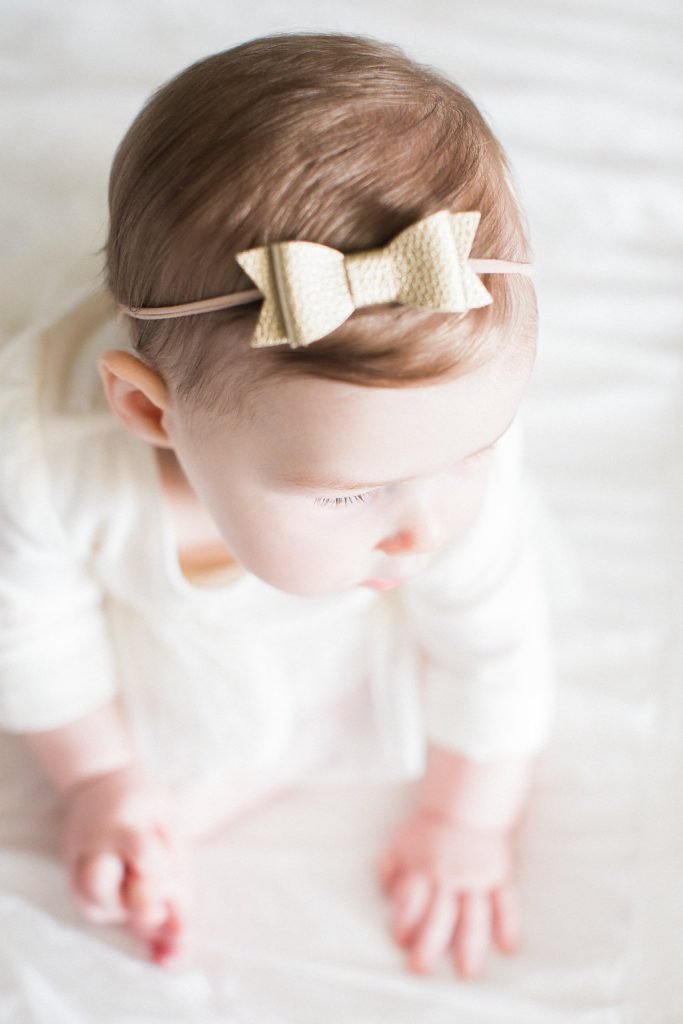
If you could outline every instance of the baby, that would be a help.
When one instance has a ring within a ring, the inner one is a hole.
[[[64,855],[74,896],[91,921],[126,923],[162,964],[185,951],[192,919],[192,845],[257,802],[334,764],[334,752],[348,745],[360,778],[421,779],[415,806],[375,865],[391,909],[392,932],[414,971],[430,971],[447,951],[463,977],[479,972],[492,945],[509,952],[518,946],[520,925],[512,845],[536,758],[549,733],[552,673],[545,612],[523,498],[516,415],[536,357],[537,311],[525,226],[503,149],[469,97],[445,77],[376,39],[342,34],[298,33],[259,38],[196,62],[155,92],[130,127],[115,155],[110,180],[105,284],[43,330],[8,343],[0,354],[0,428],[8,441],[0,463],[0,726],[23,736],[62,798]],[[371,750],[352,752],[365,727]]]

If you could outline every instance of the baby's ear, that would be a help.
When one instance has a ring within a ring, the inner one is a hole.
[[[160,375],[131,353],[116,349],[106,351],[97,358],[97,366],[111,410],[131,433],[157,446],[169,448],[173,447],[163,422],[164,414],[170,407],[168,388]]]

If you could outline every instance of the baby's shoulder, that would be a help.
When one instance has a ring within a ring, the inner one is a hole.
[[[0,519],[29,520],[45,507],[44,455],[39,412],[38,370],[40,353],[37,337],[30,331],[24,331],[4,342],[0,350],[0,436],[2,440],[0,447]]]
[[[28,325],[0,345],[0,517],[45,530],[55,521],[60,490],[77,488],[79,474],[83,469],[83,452],[95,452],[111,424],[95,364],[95,349],[104,342],[113,343],[112,301],[100,291],[85,291],[68,309],[56,313],[54,320]]]

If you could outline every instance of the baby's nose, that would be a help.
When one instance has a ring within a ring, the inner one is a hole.
[[[452,499],[448,493],[443,490],[443,482],[440,480],[429,481],[412,489],[406,496],[405,502],[396,510],[391,532],[375,546],[388,555],[432,554],[441,548],[448,539],[449,523]]]
[[[436,530],[427,525],[423,527],[402,529],[381,541],[376,547],[388,555],[431,553],[437,550],[441,542]]]

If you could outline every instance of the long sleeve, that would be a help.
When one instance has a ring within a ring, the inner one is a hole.
[[[100,588],[82,559],[77,557],[58,515],[45,468],[42,429],[37,412],[36,383],[37,350],[29,334],[5,344],[0,355],[0,605],[0,728],[10,731],[37,731],[56,727],[86,715],[117,692],[113,658],[103,608]]]
[[[403,586],[402,601],[408,627],[421,656],[425,724],[427,741],[477,760],[539,753],[550,733],[555,685],[552,650],[542,574],[534,541],[533,508],[521,468],[521,429],[517,422],[497,446],[486,493],[477,517],[464,536],[444,551],[437,562]]]

